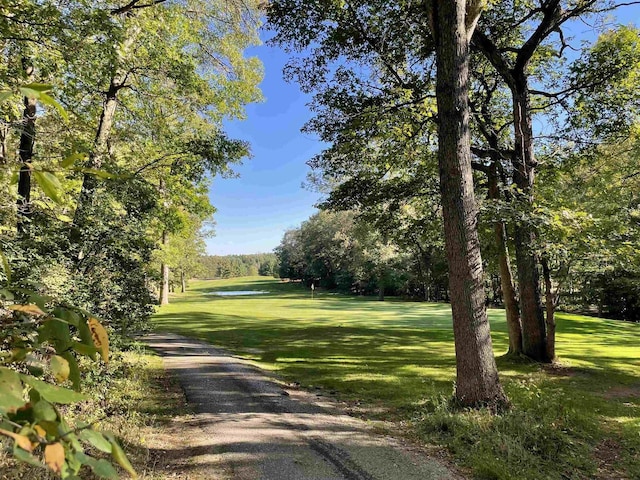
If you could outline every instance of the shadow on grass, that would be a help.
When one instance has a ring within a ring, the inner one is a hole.
[[[455,362],[449,305],[397,301],[379,302],[375,299],[322,293],[312,302],[300,284],[288,284],[268,279],[256,281],[250,279],[222,284],[211,282],[198,284],[194,290],[154,316],[154,321],[160,329],[197,337],[267,366],[289,380],[298,382],[307,387],[317,386],[338,391],[341,399],[362,401],[404,420],[423,424],[438,435],[452,435],[451,448],[475,449],[479,441],[485,454],[487,468],[494,464],[496,455],[505,458],[504,473],[490,478],[511,478],[517,463],[544,442],[547,429],[555,435],[549,443],[562,442],[566,450],[562,468],[578,468],[590,479],[589,467],[574,465],[575,445],[580,445],[580,457],[587,459],[604,438],[615,438],[631,466],[640,449],[640,405],[634,392],[640,381],[640,325],[561,313],[557,315],[557,345],[562,367],[553,372],[534,363],[516,362],[500,355],[507,350],[508,340],[503,310],[489,309],[493,342],[502,381],[514,405],[513,412],[503,417],[504,427],[486,427],[497,420],[490,417],[480,421],[471,413],[463,428],[459,422],[461,416],[435,411],[425,406],[436,398],[450,398],[455,377]],[[270,290],[268,297],[214,298],[201,293],[224,289]],[[537,455],[531,454],[529,472],[536,472]],[[557,461],[549,459],[545,472],[555,471]],[[454,443],[477,435],[477,440],[468,445]],[[479,465],[481,454],[474,455],[469,464]],[[441,427],[453,429],[442,433]],[[628,387],[620,394],[620,386]]]
[[[179,315],[161,314],[156,316],[158,326],[165,330],[201,338],[215,345],[223,346],[252,360],[274,364],[275,369],[286,378],[305,384],[336,388],[339,384],[343,393],[355,393],[359,391],[376,392],[385,397],[394,397],[399,384],[412,378],[417,379],[415,369],[425,368],[434,369],[431,385],[450,391],[455,365],[450,332],[444,329],[368,328],[349,326],[309,324],[296,326],[285,319],[271,320],[267,322],[247,319],[243,317],[193,311],[183,312]]]

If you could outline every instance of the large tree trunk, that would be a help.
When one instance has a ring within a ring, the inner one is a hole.
[[[534,227],[526,221],[514,224],[514,238],[519,288],[523,343],[523,353],[534,360],[545,362],[551,361],[547,354],[545,321],[541,303],[539,261],[535,248],[537,237]],[[536,163],[533,146],[533,138],[528,81],[525,73],[515,76],[512,90],[515,139],[515,152],[513,156],[514,182],[520,191],[523,211],[530,214],[533,201],[533,189]]]
[[[380,301],[384,301],[385,297],[385,288],[384,273],[383,275],[382,273],[378,275],[378,300]]]
[[[556,355],[555,350],[555,335],[556,329],[555,312],[557,301],[557,293],[554,295],[552,284],[550,270],[547,259],[543,256],[541,261],[545,286],[546,323],[547,333],[547,338],[546,349],[547,357],[550,361],[554,360]]]
[[[446,249],[449,268],[449,286],[451,298],[457,369],[456,398],[462,405],[497,404],[503,403],[506,399],[498,378],[485,304],[485,294],[483,286],[483,271],[477,229],[477,215],[472,178],[469,123],[468,85],[469,42],[465,22],[466,2],[459,0],[435,0],[432,4],[433,8],[432,25],[436,42],[437,66],[437,93],[439,144],[438,154]]]
[[[183,269],[182,268],[180,272],[181,284],[181,293],[185,293],[186,291],[186,281],[185,274]]]
[[[496,244],[499,267],[502,295],[505,308],[509,339],[509,354],[517,355],[522,353],[522,331],[520,315],[516,293],[514,286],[507,243],[506,226],[503,221],[498,220],[494,222],[494,233]],[[488,176],[489,184],[489,198],[497,200],[500,198],[497,175],[497,165],[498,159],[494,159],[493,164]]]
[[[17,211],[18,215],[17,226],[18,233],[24,233],[25,225],[27,224],[32,213],[31,200],[31,182],[33,150],[36,132],[36,114],[37,112],[36,99],[32,97],[24,96],[24,107],[21,123],[21,130],[19,148],[19,159],[21,164],[19,173],[18,188]],[[26,76],[30,83],[33,79],[33,66],[27,64],[27,59],[23,60]]]

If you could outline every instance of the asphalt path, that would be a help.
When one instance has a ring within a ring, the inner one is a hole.
[[[163,357],[165,368],[178,380],[195,415],[190,425],[188,455],[208,472],[208,478],[224,480],[434,480],[461,479],[439,462],[388,437],[373,434],[367,423],[342,413],[329,402],[320,400],[310,393],[290,388],[273,376],[219,348],[203,342],[172,334],[157,333],[146,337],[145,341]]]

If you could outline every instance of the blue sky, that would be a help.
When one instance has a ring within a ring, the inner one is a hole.
[[[324,146],[314,137],[299,131],[312,114],[306,106],[311,97],[303,94],[295,83],[288,83],[283,80],[282,71],[288,56],[278,48],[263,45],[249,50],[246,55],[259,57],[264,65],[264,80],[261,85],[265,101],[259,104],[249,105],[246,110],[247,120],[226,122],[225,127],[231,137],[246,140],[250,143],[253,157],[234,169],[241,177],[232,179],[215,178],[210,190],[210,198],[217,211],[215,215],[216,227],[216,236],[206,241],[208,254],[219,255],[269,252],[279,244],[285,230],[296,227],[316,211],[314,204],[319,200],[319,194],[301,188],[309,169],[305,163]],[[640,25],[640,5],[619,9],[618,23]],[[584,24],[573,25],[576,36],[593,40],[592,26]]]
[[[313,206],[320,196],[301,187],[309,169],[304,163],[323,148],[317,138],[301,133],[300,129],[311,116],[306,105],[311,98],[301,92],[296,84],[284,82],[282,72],[288,56],[279,49],[263,45],[247,51],[247,55],[257,56],[263,61],[265,78],[261,85],[265,102],[247,106],[247,120],[228,122],[224,125],[231,138],[237,138],[250,141],[253,157],[234,169],[241,178],[224,179],[215,178],[210,191],[210,198],[217,211],[214,217],[216,222],[216,237],[207,240],[208,253],[216,255],[268,252],[280,243],[285,230],[296,227],[316,211]]]

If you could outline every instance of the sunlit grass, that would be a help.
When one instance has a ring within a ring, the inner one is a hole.
[[[354,297],[316,291],[315,298],[298,284],[281,282],[265,277],[193,282],[187,294],[173,296],[171,305],[162,308],[153,319],[160,329],[198,337],[226,348],[277,372],[287,380],[338,392],[341,398],[375,406],[379,416],[409,421],[417,435],[447,444],[456,455],[486,478],[574,478],[592,475],[598,462],[596,449],[603,439],[610,438],[620,445],[620,464],[606,467],[624,469],[634,479],[640,472],[634,464],[640,463],[640,400],[640,325],[567,314],[558,314],[557,350],[563,367],[548,373],[535,364],[517,363],[499,357],[507,351],[508,342],[504,311],[495,309],[489,311],[495,351],[503,383],[514,405],[512,412],[501,417],[502,428],[487,414],[447,412],[436,399],[451,397],[455,375],[455,358],[449,305]],[[522,422],[532,429],[538,424],[554,430],[559,437],[549,436],[549,442],[567,442],[565,451],[558,447],[558,460],[534,453],[543,446],[521,441],[526,435],[511,437],[500,431],[510,422]],[[476,453],[461,452],[460,434],[475,429],[495,433],[494,437],[478,435]],[[205,295],[212,290],[267,290],[265,295],[226,297]],[[491,459],[505,449],[511,452],[500,462]],[[535,449],[530,460],[521,452],[530,447]],[[483,445],[483,440],[502,445],[496,452],[494,445]],[[446,424],[433,424],[433,419],[441,417]],[[585,452],[591,452],[588,458],[578,458]]]

